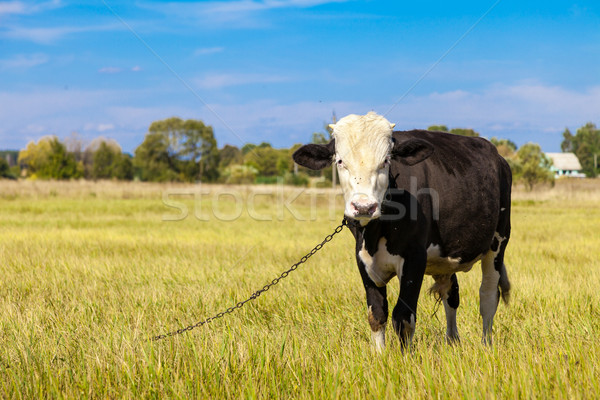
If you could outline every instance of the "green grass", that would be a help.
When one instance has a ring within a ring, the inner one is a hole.
[[[462,297],[457,321],[462,341],[457,347],[444,344],[444,312],[425,291],[432,282],[428,276],[423,288],[413,349],[403,355],[388,324],[388,347],[382,355],[372,350],[363,289],[353,256],[353,238],[347,229],[278,286],[233,314],[184,335],[152,343],[148,338],[199,321],[240,301],[288,268],[339,224],[341,208],[331,220],[325,197],[316,199],[320,207],[313,220],[298,221],[286,210],[281,214],[271,196],[257,196],[254,211],[273,217],[271,221],[254,221],[245,209],[235,221],[199,221],[192,214],[180,221],[162,221],[178,212],[163,205],[161,192],[166,186],[99,184],[62,183],[51,189],[25,182],[0,185],[0,396],[7,398],[358,398],[595,398],[600,391],[600,290],[600,198],[588,194],[582,199],[520,194],[513,211],[513,232],[506,259],[513,290],[510,306],[500,305],[495,321],[493,350],[480,345],[481,323],[478,311],[479,268],[459,276]],[[202,200],[203,211],[216,207],[225,215],[237,214],[231,196],[214,203],[209,195]],[[301,196],[292,203],[297,212],[309,217],[310,196]],[[394,306],[398,292],[396,279],[389,286],[390,303]],[[191,196],[176,198],[195,210]],[[247,196],[250,189],[239,189]]]

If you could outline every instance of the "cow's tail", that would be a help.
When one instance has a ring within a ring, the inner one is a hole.
[[[499,253],[496,260],[501,264],[498,271],[500,275],[498,285],[501,297],[505,304],[509,303],[511,286],[508,276],[506,267],[504,263],[504,252],[508,243],[511,227],[510,221],[512,174],[510,166],[504,158],[499,156],[498,159],[501,165],[499,169],[500,173],[500,213],[497,230],[505,240],[499,244]]]
[[[504,303],[507,304],[509,303],[511,286],[508,276],[505,264],[503,262],[499,272],[500,274],[498,285],[501,297]]]

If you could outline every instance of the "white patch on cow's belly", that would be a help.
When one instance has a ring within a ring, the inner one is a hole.
[[[431,244],[427,249],[427,264],[425,273],[429,275],[442,275],[451,274],[457,272],[468,272],[477,261],[481,260],[484,255],[480,255],[473,260],[463,262],[462,258],[442,257],[441,254],[441,248],[437,245]]]
[[[382,237],[379,241],[376,253],[372,257],[366,249],[364,241],[361,249],[359,252],[359,258],[365,265],[367,273],[371,279],[377,286],[382,287],[386,285],[395,275],[402,277],[402,268],[405,260],[399,255],[393,255],[388,252],[386,246],[386,239]]]

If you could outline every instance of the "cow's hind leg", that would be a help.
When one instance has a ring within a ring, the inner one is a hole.
[[[511,287],[504,262],[504,255],[508,240],[500,237],[496,249],[492,248],[482,259],[482,281],[480,289],[480,311],[483,322],[483,335],[482,340],[484,344],[492,346],[492,332],[493,320],[501,295],[504,302],[508,303]]]
[[[483,328],[482,343],[492,346],[492,329],[494,316],[496,312],[500,296],[499,285],[501,275],[500,268],[496,268],[497,256],[495,252],[489,251],[484,257],[481,262],[482,268],[482,280],[480,288],[480,312],[483,322]],[[503,268],[502,259],[499,265]]]
[[[446,338],[449,343],[455,343],[460,341],[458,331],[456,318],[457,310],[460,304],[458,280],[455,273],[450,276],[451,282],[451,287],[446,299],[443,302],[446,314],[447,326]]]
[[[440,301],[443,303],[445,311],[447,326],[446,335],[446,339],[449,344],[451,344],[459,341],[459,337],[456,318],[457,313],[457,309],[459,305],[459,287],[456,274],[452,274],[450,275],[434,275],[433,277],[435,281],[434,285],[430,288],[430,292]]]

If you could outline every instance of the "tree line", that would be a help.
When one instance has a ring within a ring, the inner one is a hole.
[[[307,185],[311,177],[320,177],[319,181],[326,185],[332,178],[332,166],[320,171],[312,171],[294,164],[292,154],[301,144],[297,144],[288,149],[277,149],[265,142],[258,144],[247,143],[240,148],[230,145],[218,148],[212,127],[199,120],[174,118],[152,122],[142,143],[130,154],[124,153],[115,139],[97,138],[87,144],[75,134],[61,141],[55,136],[47,136],[31,142],[23,149],[17,152],[0,152],[0,177],[10,178],[53,179],[100,179],[135,180],[159,182],[171,181],[190,182],[217,182],[237,184],[283,182],[287,184]],[[551,162],[544,154],[538,144],[528,143],[519,148],[512,141],[493,137],[491,141],[510,164],[515,182],[521,182],[530,188],[539,183],[552,183],[554,178],[550,170]],[[596,176],[599,171],[594,162],[594,154],[600,155],[600,130],[591,122],[578,129],[574,136],[567,128],[563,134],[562,150],[574,152],[579,158],[587,176]],[[427,129],[468,136],[481,136],[472,129],[456,128],[448,129],[446,125],[433,125]],[[331,138],[331,132],[326,128],[325,133],[315,132],[312,136],[312,143],[325,143]]]
[[[537,183],[553,183],[554,176],[550,169],[553,163],[543,152],[538,144],[528,143],[519,148],[515,143],[509,140],[492,137],[490,141],[494,144],[499,152],[508,162],[511,167],[513,175],[513,181],[522,183],[530,189]],[[600,131],[595,124],[589,122],[577,130],[574,136],[567,127],[563,133],[563,139],[561,146],[562,152],[573,152],[578,158],[582,166],[582,171],[588,177],[597,177],[600,172],[599,164],[600,156]],[[449,129],[444,125],[429,126],[428,130],[437,130],[467,136],[480,136],[478,132],[468,129],[457,128]]]
[[[563,140],[561,144],[561,150],[564,152],[573,152],[579,159],[582,167],[582,171],[589,177],[597,177],[600,172],[600,131],[595,124],[589,122],[577,130],[574,136],[567,127],[563,133]]]
[[[99,137],[86,144],[76,133],[62,140],[55,136],[44,136],[36,142],[31,140],[23,150],[0,152],[0,177],[38,179],[102,179],[135,180],[158,182],[174,181],[185,182],[218,182],[238,184],[253,183],[274,183],[282,179],[286,184],[307,185],[310,177],[322,174],[295,166],[292,160],[292,154],[300,145],[287,149],[277,149],[265,142],[258,144],[247,143],[240,148],[230,145],[218,148],[212,127],[193,119],[185,120],[175,117],[152,122],[143,141],[131,154],[125,153],[115,140]]]
[[[530,190],[537,184],[543,183],[554,184],[554,174],[550,169],[552,162],[542,151],[540,145],[533,143],[527,143],[520,148],[513,142],[507,139],[500,139],[493,136],[490,140],[496,147],[500,155],[506,159],[511,168],[513,176],[513,182],[522,183]],[[449,130],[446,125],[436,125],[428,127],[428,130],[441,131],[464,136],[479,137],[479,133],[471,129],[455,128]]]

